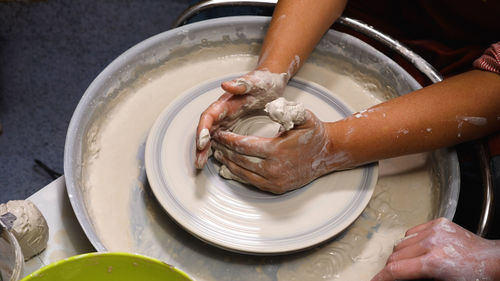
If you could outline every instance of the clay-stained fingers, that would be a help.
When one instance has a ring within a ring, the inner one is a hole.
[[[215,102],[210,105],[202,114],[199,121],[196,134],[196,151],[195,162],[194,164],[196,169],[201,169],[206,163],[208,159],[210,148],[211,141],[210,132],[217,127],[219,122],[225,117],[228,111],[228,105],[225,101],[231,96],[229,94],[222,96]]]
[[[203,167],[206,163],[208,159],[210,152],[211,147],[210,146],[206,146],[204,149],[196,151],[195,166],[196,169],[202,169]]]
[[[226,81],[221,84],[222,89],[223,89],[228,92],[235,95],[242,95],[248,93],[249,89],[249,87],[248,83],[244,83],[242,79],[235,79],[230,81]]]
[[[218,130],[213,137],[215,141],[229,149],[248,156],[252,156],[262,158],[267,158],[273,151],[272,138],[266,138],[251,136],[245,136],[226,131]]]
[[[432,228],[436,223],[436,220],[434,220],[421,224],[409,229],[406,233],[406,236],[408,236],[424,231],[424,230]]]
[[[264,176],[263,172],[262,163],[263,159],[257,157],[251,156],[242,155],[229,149],[224,146],[214,142],[213,148],[215,149],[214,156],[218,161],[223,163],[226,159],[236,163],[241,167],[245,168],[245,169],[257,174]]]
[[[199,122],[197,127],[196,142],[198,150],[203,150],[209,142],[210,138],[210,133],[213,129],[214,124],[218,123],[224,118],[225,118],[229,110],[229,106],[228,101],[232,95],[228,93],[224,93],[218,100],[214,102],[201,114]]]
[[[408,235],[404,238],[394,247],[394,251],[398,251],[415,244],[419,243],[428,237],[432,234],[432,230],[430,229],[426,229],[422,231]]]
[[[268,71],[259,70],[255,70],[245,75],[233,80],[224,82],[220,85],[224,90],[235,95],[242,95],[246,94],[251,95],[260,95],[270,91],[275,92],[275,86],[283,90],[288,80],[288,75],[285,73],[272,73]]]
[[[242,167],[228,159],[223,157],[220,161],[237,177],[241,179],[245,182],[253,185],[262,190],[272,192],[272,190],[268,189],[269,184],[268,180],[261,176],[253,172]]]
[[[414,258],[410,259],[406,259],[390,263],[389,263],[370,281],[385,281],[406,280],[410,280],[424,278],[428,278],[430,274],[423,270],[423,266],[420,258]]]
[[[243,108],[248,104],[252,102],[253,97],[249,96],[235,96],[229,93],[224,93],[218,100],[213,103],[201,114],[197,129],[196,139],[197,147],[200,150],[204,149],[208,144],[210,139],[210,133],[216,129],[228,118],[233,119],[237,116],[239,112],[243,112]]]
[[[414,258],[422,256],[428,253],[430,251],[429,250],[418,243],[417,244],[413,244],[399,250],[395,250],[387,260],[387,264],[394,262],[396,262],[402,260]]]

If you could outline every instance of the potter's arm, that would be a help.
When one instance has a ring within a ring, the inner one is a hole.
[[[287,72],[290,76],[293,75],[307,58],[323,35],[342,13],[348,0],[279,0],[275,9],[271,23],[262,48],[258,65],[258,69],[267,69],[272,72],[277,73]]]
[[[287,73],[287,81],[298,71],[300,67],[306,60],[323,35],[342,13],[348,0],[279,0],[274,11],[272,19],[261,49],[258,64],[255,70],[264,70],[276,74]],[[233,81],[229,81],[222,84],[222,88],[226,91],[233,94],[244,94],[249,93],[253,94],[251,90]],[[241,78],[248,81],[252,80],[253,72]]]
[[[282,95],[287,82],[309,55],[314,47],[329,27],[341,14],[348,0],[280,0],[277,5],[263,45],[256,70],[234,80],[222,83],[222,87],[226,92],[218,100],[213,103],[201,114],[196,133],[197,144],[195,166],[201,169],[206,162],[209,154],[210,143],[210,136],[217,128],[226,126],[248,111],[261,108],[268,102]]]
[[[315,178],[333,171],[352,167],[378,160],[401,155],[432,150],[487,135],[500,129],[500,74],[475,70],[445,80],[442,82],[385,102],[343,120],[331,123],[320,122],[311,113],[305,124],[275,138],[250,138],[225,132],[216,133],[217,149],[222,151],[215,156],[237,176],[258,187],[276,193],[280,193],[303,186]],[[245,154],[261,158],[257,164],[245,160]]]
[[[414,92],[378,105],[366,111],[336,123],[327,124],[332,142],[333,150],[344,149],[350,153],[354,165],[395,156],[431,150],[460,143],[492,133],[500,129],[500,74],[478,70],[474,70],[445,80],[440,83],[429,86]]]

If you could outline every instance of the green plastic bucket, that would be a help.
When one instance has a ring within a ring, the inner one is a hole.
[[[144,280],[153,281],[188,281],[192,280],[184,272],[156,259],[134,254],[124,253],[90,253],[76,256],[65,259],[46,266],[31,274],[25,277],[22,281],[63,281],[67,280],[76,281],[86,281],[90,280],[95,281],[140,281]]]

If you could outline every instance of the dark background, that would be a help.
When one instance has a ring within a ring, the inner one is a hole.
[[[3,131],[0,137],[0,202],[16,199],[24,199],[51,182],[53,178],[33,162],[36,158],[58,173],[63,173],[63,154],[66,131],[74,109],[86,89],[96,76],[114,59],[129,48],[148,37],[170,29],[175,19],[191,3],[181,0],[155,1],[93,0],[77,1],[52,0],[46,1],[0,2],[0,122]]]

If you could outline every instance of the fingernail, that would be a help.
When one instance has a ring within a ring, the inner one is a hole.
[[[198,149],[200,149],[200,150],[205,148],[207,144],[210,140],[210,134],[207,128],[203,128],[200,132],[198,140]]]
[[[230,82],[232,87],[238,88],[238,92],[241,92],[245,94],[250,92],[251,86],[248,81],[240,78],[240,79],[233,80]]]

